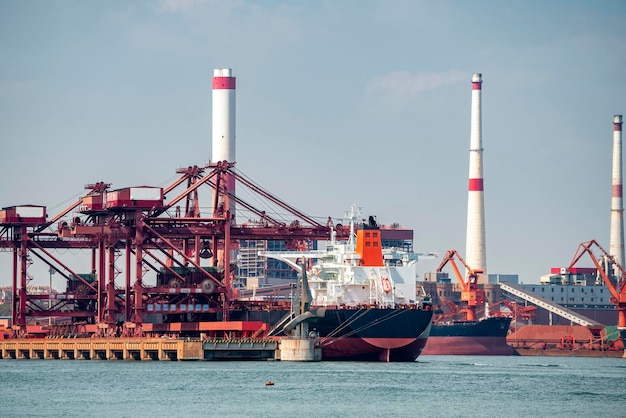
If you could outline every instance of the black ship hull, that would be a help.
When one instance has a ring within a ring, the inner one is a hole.
[[[307,322],[308,329],[319,337],[319,342],[322,349],[322,360],[343,361],[364,361],[409,362],[416,360],[424,348],[431,330],[433,311],[429,310],[401,308],[388,309],[380,308],[343,308],[327,307],[318,309],[324,316],[309,318]],[[246,312],[244,317],[231,314],[231,320],[261,321],[268,324],[268,329],[272,329],[290,312],[285,310],[272,310],[268,311],[254,311]]]
[[[324,317],[312,321],[309,327],[319,334],[323,360],[336,360],[400,362],[411,362],[417,359],[426,345],[430,332],[433,312],[429,310],[407,309],[380,309],[327,309]]]
[[[456,321],[449,323],[433,324],[428,343],[421,354],[427,355],[515,355],[515,350],[507,344],[506,337],[508,333],[511,318],[501,317],[492,317],[477,321]]]

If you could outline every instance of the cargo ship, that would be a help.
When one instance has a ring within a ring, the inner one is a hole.
[[[516,353],[507,343],[506,339],[512,319],[510,315],[490,312],[484,287],[477,283],[479,275],[483,274],[483,270],[471,269],[456,250],[448,250],[434,273],[427,273],[427,280],[419,284],[435,295],[438,303],[431,332],[431,338],[422,353],[432,355],[511,355]],[[440,279],[442,285],[449,285],[448,274],[441,271],[448,263],[452,266],[460,291],[460,300],[452,300],[445,298],[453,293],[450,285],[446,290],[438,286]],[[461,273],[457,261],[467,270],[465,278]],[[449,312],[445,314],[440,305],[448,305]],[[463,315],[463,319],[459,321],[459,315]],[[436,281],[429,280],[434,277]],[[484,309],[484,313],[478,313]]]
[[[373,217],[356,228],[355,220],[359,217],[353,206],[350,216],[350,235],[347,241],[336,241],[333,234],[330,242],[322,250],[282,252],[260,252],[265,256],[285,261],[300,272],[306,283],[296,294],[310,295],[309,310],[299,314],[294,312],[284,321],[286,325],[274,327],[276,335],[289,335],[296,325],[305,324],[312,338],[318,338],[323,360],[382,361],[412,362],[416,360],[426,345],[431,330],[433,313],[431,300],[427,297],[418,299],[416,293],[416,271],[414,262],[386,264],[384,259],[395,259],[389,254],[385,255],[381,244],[380,229]],[[310,265],[298,265],[297,260],[310,260]]]
[[[507,342],[507,336],[512,318],[493,316],[474,321],[465,320],[433,324],[430,336],[422,354],[427,355],[516,355],[515,351]]]

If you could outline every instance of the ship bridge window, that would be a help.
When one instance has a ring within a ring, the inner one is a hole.
[[[370,247],[371,242],[370,244],[370,242],[366,242],[365,245],[366,247]]]

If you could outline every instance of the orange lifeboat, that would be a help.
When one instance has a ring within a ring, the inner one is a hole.
[[[385,292],[388,293],[392,290],[391,282],[387,276],[383,276],[381,280],[382,280],[382,287]]]

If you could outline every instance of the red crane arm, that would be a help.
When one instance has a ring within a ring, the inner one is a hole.
[[[477,280],[478,274],[483,273],[483,270],[474,270],[470,268],[456,250],[448,250],[436,271],[440,273],[447,263],[450,263],[459,282],[462,288],[461,295],[461,300],[467,303],[466,316],[467,320],[472,321],[476,320],[476,307],[485,305],[485,294],[484,290],[478,288]],[[467,270],[467,279],[464,278],[456,264],[454,258],[456,257],[459,261]]]
[[[580,244],[574,257],[566,270],[569,272],[582,257],[585,253],[589,255],[597,270],[611,294],[616,301],[622,302],[626,301],[626,290],[624,278],[624,269],[615,261],[614,257],[608,254],[594,239]],[[620,272],[617,289],[613,284],[600,264],[592,252],[592,246],[595,246],[602,252],[605,257],[607,257]]]
[[[436,269],[437,273],[442,271],[446,264],[450,263],[458,280],[462,287],[462,291],[470,291],[470,284],[472,283],[472,279],[475,281],[477,275],[484,272],[481,270],[474,270],[468,266],[464,260],[456,250],[452,249],[451,250],[447,250],[440,264]],[[468,278],[469,279],[465,280],[454,260],[455,256],[463,266],[464,266],[468,273]]]

